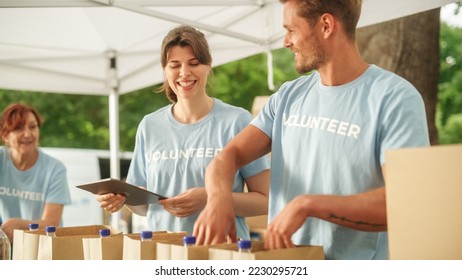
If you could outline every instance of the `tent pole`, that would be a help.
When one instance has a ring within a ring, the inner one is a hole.
[[[268,49],[266,50],[267,60],[267,81],[269,90],[273,91],[275,88],[273,77],[273,58],[272,53],[270,49]]]
[[[108,60],[107,85],[109,89],[109,109],[110,149],[110,176],[113,178],[120,179],[120,164],[119,151],[120,147],[119,138],[119,92],[118,94],[119,81],[117,73],[117,52],[114,50],[109,50],[106,52]]]
[[[109,95],[109,117],[110,139],[110,177],[113,178],[120,179],[120,169],[119,146],[119,124],[118,126],[119,118],[118,119],[119,98],[118,91],[112,88]],[[110,224],[112,228],[118,229],[124,232],[124,229],[119,228],[123,225],[120,222],[122,218],[121,215],[121,211],[119,211],[111,214]]]
[[[120,179],[120,168],[119,147],[119,119],[118,115],[119,107],[119,96],[117,90],[111,89],[109,96],[109,117],[110,139],[110,176],[113,178]]]
[[[121,179],[120,172],[120,156],[119,149],[120,151],[119,130],[119,92],[118,94],[119,80],[117,74],[117,52],[113,50],[109,50],[105,53],[107,54],[108,62],[107,85],[109,89],[109,109],[110,151],[110,177],[112,178]],[[123,231],[127,231],[127,229],[118,229],[123,225],[120,223],[122,219],[120,211],[111,214],[110,225],[114,228]]]

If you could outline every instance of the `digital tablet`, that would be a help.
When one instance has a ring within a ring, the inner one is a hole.
[[[145,189],[114,178],[108,178],[86,184],[76,186],[76,187],[90,192],[94,194],[100,195],[110,193],[123,194],[126,198],[126,204],[134,206],[137,205],[143,205],[157,203],[157,201],[161,199],[167,198],[156,193],[151,192]]]

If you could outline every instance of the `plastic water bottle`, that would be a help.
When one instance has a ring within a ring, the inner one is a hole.
[[[52,237],[56,237],[56,227],[54,226],[47,226],[46,229],[46,235]]]
[[[152,235],[153,237],[152,231],[143,231],[141,232],[140,233],[140,240],[143,242],[148,242],[152,241]]]
[[[251,246],[252,244],[250,240],[239,240],[237,246],[238,244],[238,251],[241,253],[245,253],[243,252],[250,253],[251,251]]]
[[[33,223],[29,224],[29,230],[32,231],[37,231],[39,227],[40,226],[36,223]]]
[[[196,242],[196,237],[194,236],[184,236],[183,239],[183,243],[185,247],[190,246],[194,246]]]
[[[250,239],[252,240],[259,241],[260,239],[260,234],[257,232],[250,232]]]
[[[11,245],[10,241],[7,236],[5,232],[0,228],[0,260],[11,260]],[[1,226],[1,222],[0,220],[0,224]]]
[[[101,238],[105,238],[110,236],[110,229],[100,229],[99,231],[99,235]]]

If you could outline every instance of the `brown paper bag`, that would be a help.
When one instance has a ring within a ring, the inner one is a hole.
[[[208,257],[209,260],[232,260],[233,258],[233,252],[237,247],[237,243],[226,243],[228,244],[223,244],[215,246],[209,248]],[[255,241],[252,243],[257,242],[261,242],[259,241]]]
[[[285,260],[322,260],[325,258],[323,248],[322,246],[313,246],[305,245],[292,248],[269,250],[264,250],[264,243],[260,241],[252,241],[252,248],[250,253],[238,252],[237,245],[236,243],[231,244],[227,247],[223,248],[209,248],[209,259],[214,260]]]
[[[123,234],[110,235],[112,236],[102,238],[98,236],[84,237],[81,239],[83,250],[83,260],[122,260],[123,250]]]
[[[250,253],[240,253],[236,251],[233,251],[233,260],[324,260],[324,252],[322,246],[312,246],[306,245],[304,246],[300,246],[293,248],[280,249],[270,250],[255,250]]]
[[[106,228],[110,228],[110,227],[102,225],[93,225],[91,226],[65,227],[56,229],[56,233],[57,237],[51,237],[44,235],[44,231],[42,230],[39,236],[39,244],[38,248],[37,259],[42,260],[83,260],[84,258],[82,239],[86,237],[94,236],[98,236],[100,229]],[[117,230],[111,229],[111,232],[120,233]]]
[[[268,223],[268,216],[266,215],[262,215],[260,216],[256,216],[248,217],[245,219],[249,229],[251,239],[254,240],[260,241],[264,241]]]
[[[209,259],[212,260],[234,260],[233,253],[238,251],[238,248],[237,243],[229,243],[220,247],[215,247],[209,248]],[[263,250],[264,242],[262,241],[256,240],[252,240],[252,251],[261,250]]]
[[[157,244],[157,259],[160,260],[209,260],[209,248],[228,248],[233,245],[226,243],[214,245],[206,245],[208,246],[201,245],[184,247],[183,240],[173,240],[171,241],[159,241]]]
[[[173,240],[182,241],[183,237],[187,235],[187,232],[153,232],[152,241],[148,242],[141,242],[139,234],[130,234],[124,235],[123,244],[123,260],[155,260],[157,257],[157,243],[160,241],[166,241]]]
[[[39,242],[39,238],[40,234],[45,234],[45,230],[33,231],[25,230],[21,230],[15,229],[14,232],[13,252],[12,259],[15,260],[37,260]]]

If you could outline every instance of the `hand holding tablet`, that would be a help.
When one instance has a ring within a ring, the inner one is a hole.
[[[111,178],[104,179],[86,184],[76,186],[76,187],[90,192],[94,194],[100,195],[110,193],[123,194],[126,198],[126,204],[134,206],[137,205],[143,205],[157,203],[158,200],[167,198],[159,194],[151,192],[143,188],[136,186],[130,184],[120,180]]]

